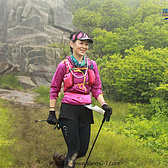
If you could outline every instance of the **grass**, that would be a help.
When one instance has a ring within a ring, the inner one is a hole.
[[[103,129],[102,129],[100,133],[94,148],[93,150],[89,161],[92,162],[97,162],[110,164],[108,163],[112,162],[110,163],[116,162],[120,164],[116,166],[119,168],[123,168],[124,167],[129,168],[142,167],[144,168],[167,167],[161,164],[162,161],[162,157],[158,154],[154,152],[153,152],[148,148],[146,148],[140,143],[131,138],[128,138],[124,136],[115,134],[114,132],[108,132]],[[94,113],[95,123],[92,127],[92,131],[90,147],[91,149],[91,144],[93,144],[93,141],[96,136],[96,135],[101,123],[101,118],[99,114]],[[103,127],[108,127],[112,122],[113,118],[112,117],[110,123],[106,122],[104,123]],[[82,158],[82,159],[77,162],[84,162],[86,158]],[[93,168],[102,167],[100,166],[95,166],[94,164]]]
[[[12,130],[11,125],[9,121],[10,115],[8,109],[4,107],[1,106],[4,104],[8,105],[6,104],[9,104],[5,102],[7,101],[1,100],[0,100],[0,130],[1,128],[0,135],[0,159],[1,157],[0,162],[0,167],[5,168],[7,168],[11,166],[12,164],[12,159],[13,159],[11,155],[9,155],[10,151],[11,150],[7,147],[9,146],[16,141],[14,140],[16,139],[12,139],[10,136],[12,132]]]
[[[40,96],[36,97],[36,101],[37,103],[41,103],[47,106],[49,106],[50,94],[49,95],[50,89],[51,88],[44,86],[40,86],[36,88],[33,90],[33,91],[37,93],[39,93]],[[63,93],[60,93],[58,98],[57,101],[57,106],[60,106],[61,104],[61,100],[63,97]]]
[[[36,102],[39,103],[43,103],[45,105],[49,105],[50,95],[49,96],[50,88],[45,86],[44,86],[40,86],[36,88],[33,90],[33,91],[40,94],[40,96],[36,97]]]
[[[12,89],[23,90],[23,89],[18,80],[17,81],[17,77],[13,75],[6,75],[4,76],[0,76],[0,88],[7,89]]]
[[[20,167],[20,168],[24,167],[24,168],[36,166],[43,168],[46,167],[54,167],[54,166],[52,162],[52,157],[53,153],[57,150],[61,153],[62,149],[65,151],[66,150],[65,145],[62,144],[63,140],[62,135],[60,131],[54,130],[54,127],[50,125],[45,122],[35,122],[36,119],[46,119],[48,115],[48,109],[44,108],[33,108],[24,106],[20,106],[15,104],[10,104],[10,106],[8,109],[7,113],[10,113],[10,120],[14,122],[11,123],[12,131],[13,131],[11,135],[8,135],[13,139],[18,139],[14,142],[16,143],[12,143],[9,145],[4,147],[7,152],[6,153],[11,159],[11,166],[7,166],[9,167],[16,168]],[[5,160],[5,157],[3,158],[0,162],[4,162],[2,161]],[[6,130],[4,127],[3,131],[6,132]],[[64,146],[64,150],[62,147],[63,146]]]
[[[0,137],[0,167],[5,168],[54,168],[55,166],[52,160],[52,155],[56,152],[64,154],[67,150],[62,134],[60,130],[54,130],[52,125],[50,125],[45,122],[35,122],[36,119],[46,119],[48,116],[49,94],[50,88],[41,86],[33,90],[41,95],[35,100],[39,103],[42,103],[46,105],[41,107],[30,107],[17,105],[11,102],[8,102],[0,99],[0,130],[1,128]],[[105,122],[93,150],[88,163],[97,163],[103,165],[88,165],[87,167],[93,168],[104,167],[109,167],[126,168],[164,168],[168,167],[164,162],[164,156],[150,150],[150,148],[145,148],[142,142],[138,142],[132,138],[117,134],[113,131],[107,131],[108,129],[113,130],[118,127],[121,127],[127,115],[127,104],[125,103],[106,100],[109,106],[113,108],[113,113],[110,122]],[[94,116],[95,122],[92,126],[91,138],[88,152],[89,152],[101,123],[103,116],[94,112]],[[14,76],[0,77],[0,87],[4,86],[5,88],[16,89],[18,84],[17,80]],[[77,160],[77,163],[85,163],[88,154],[84,157]],[[57,102],[57,108],[59,108],[63,94],[61,94]],[[98,102],[92,99],[94,105],[99,105]],[[76,165],[77,168],[84,167],[81,165]]]
[[[62,134],[60,130],[54,130],[52,125],[50,125],[45,122],[35,122],[36,119],[46,119],[48,115],[48,108],[44,107],[34,107],[20,106],[13,103],[9,103],[5,101],[0,100],[1,109],[3,109],[3,113],[0,113],[3,123],[3,125],[1,121],[1,134],[9,140],[12,140],[12,143],[8,143],[8,145],[1,145],[2,150],[0,150],[1,157],[0,162],[0,167],[5,168],[26,168],[30,167],[43,168],[53,168],[55,167],[52,160],[52,156],[54,152],[58,152],[63,154],[66,153],[66,146]],[[108,167],[112,167],[109,165],[116,162],[118,164],[113,167],[122,168],[136,168],[134,167],[143,168],[165,168],[167,167],[161,164],[162,159],[160,155],[152,151],[148,148],[143,147],[143,144],[134,140],[133,138],[128,138],[124,136],[115,134],[114,132],[108,132],[103,128],[107,128],[115,123],[114,119],[124,113],[126,109],[126,105],[122,103],[113,103],[115,117],[112,116],[110,122],[105,122],[94,147],[88,163],[98,162],[103,164],[103,166],[99,165],[88,165],[87,168]],[[95,122],[92,126],[91,140],[89,148],[90,149],[96,136],[98,130],[100,126],[103,116],[97,113],[94,113]],[[87,155],[85,157],[77,160],[78,163],[82,163],[86,161]],[[76,165],[77,168],[83,167],[84,166]],[[8,164],[6,167],[6,163]]]

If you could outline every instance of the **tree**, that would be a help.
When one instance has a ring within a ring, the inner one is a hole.
[[[77,11],[74,16],[75,18],[73,22],[75,27],[78,29],[83,30],[87,32],[92,35],[93,34],[93,30],[98,27],[100,27],[101,19],[101,14],[99,12],[91,11],[83,9],[81,9]]]
[[[117,34],[112,32],[107,32],[106,30],[96,29],[94,31],[94,44],[92,52],[92,54],[98,55],[101,59],[104,55],[111,55],[115,53],[119,53],[120,49],[120,47],[118,45],[119,39]]]
[[[151,50],[145,50],[143,46],[139,46],[126,50],[126,55],[123,59],[120,55],[113,54],[115,55],[110,56],[110,61],[105,57],[99,67],[100,69],[100,73],[103,84],[104,90],[108,93],[114,98],[118,100],[121,100],[129,102],[149,102],[149,100],[152,96],[150,94],[151,87],[150,84],[153,84],[157,86],[164,81],[165,72],[167,67],[167,60],[166,56],[168,53],[168,49],[166,48],[162,52],[162,49],[157,49],[151,48]]]

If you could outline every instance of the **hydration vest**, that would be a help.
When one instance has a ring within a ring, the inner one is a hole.
[[[66,66],[66,72],[64,76],[64,92],[69,88],[73,86],[74,86],[74,77],[78,78],[82,78],[84,79],[83,83],[77,85],[83,85],[83,86],[87,84],[91,85],[90,86],[95,83],[95,75],[93,70],[93,66],[90,59],[86,58],[87,60],[87,66],[83,68],[75,68],[68,59],[65,59],[64,62]],[[83,76],[79,76],[75,75],[73,71],[75,70],[85,70],[85,74]],[[88,76],[89,81],[87,82],[85,82],[86,76],[87,74]]]

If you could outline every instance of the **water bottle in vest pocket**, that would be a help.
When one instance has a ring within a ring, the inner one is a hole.
[[[88,68],[89,81],[90,86],[91,85],[95,83],[95,75],[93,70],[89,69]]]
[[[70,72],[64,75],[64,91],[73,86],[74,82],[73,84],[73,76],[71,72]]]

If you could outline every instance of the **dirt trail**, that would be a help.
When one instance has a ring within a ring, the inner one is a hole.
[[[7,100],[13,101],[17,104],[19,104],[29,106],[37,106],[38,104],[34,101],[36,96],[40,95],[31,91],[23,91],[13,90],[1,89],[0,87],[0,98]]]

